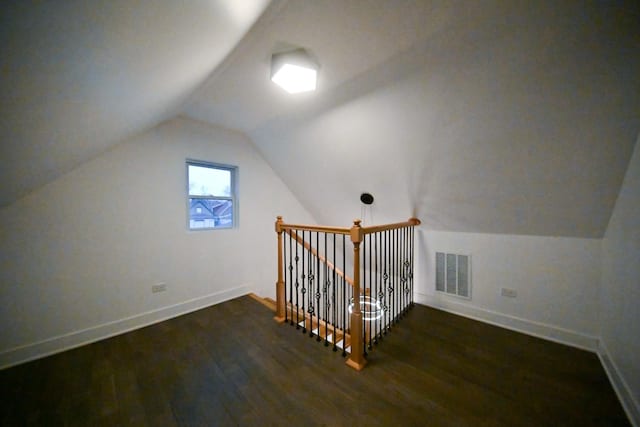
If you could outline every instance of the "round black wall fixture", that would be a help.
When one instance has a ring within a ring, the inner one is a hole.
[[[369,193],[362,193],[360,197],[360,199],[363,204],[370,205],[374,202],[374,197]]]

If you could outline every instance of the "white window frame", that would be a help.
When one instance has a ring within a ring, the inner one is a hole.
[[[199,231],[218,230],[226,230],[238,228],[239,224],[238,217],[238,213],[239,205],[237,193],[238,181],[238,167],[236,166],[205,161],[192,159],[186,159],[185,165],[186,187],[186,220],[187,230],[195,232]],[[189,194],[189,166],[196,166],[228,171],[230,172],[230,197],[220,196],[193,196]],[[232,222],[231,226],[204,227],[198,228],[192,228],[190,211],[191,207],[190,199],[217,200],[227,200],[231,201],[232,209]]]

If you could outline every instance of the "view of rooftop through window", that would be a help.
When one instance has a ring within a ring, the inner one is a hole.
[[[233,228],[234,224],[234,176],[236,168],[232,166],[223,166],[201,162],[187,162],[188,184],[188,197],[189,229]]]

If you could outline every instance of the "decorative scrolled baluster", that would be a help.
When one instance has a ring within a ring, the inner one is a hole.
[[[400,231],[397,229],[395,229],[396,239],[396,257],[395,261],[396,277],[396,287],[395,285],[396,293],[396,310],[395,323],[397,323],[400,317],[401,300],[402,292],[402,288],[400,278],[401,273],[400,266],[401,252]]]
[[[337,352],[337,337],[336,330],[337,314],[337,310],[338,306],[336,298],[336,275],[337,277],[336,268],[337,263],[336,256],[336,234],[332,232],[333,236],[333,255],[332,262],[333,260],[332,289],[332,309],[333,307],[332,318],[333,334],[332,338],[333,346],[332,350]]]
[[[308,307],[307,311],[309,316],[309,336],[313,338],[313,320],[315,312],[313,300],[315,296],[314,291],[314,285],[315,277],[313,269],[314,265],[312,257],[312,252],[308,250],[308,284],[309,288],[307,293],[308,295]],[[313,240],[313,236],[311,230],[309,233],[309,241],[311,246]]]
[[[388,327],[390,320],[390,308],[388,304],[389,300],[389,295],[392,290],[389,285],[388,281],[389,277],[389,233],[386,229],[383,233],[384,239],[384,262],[383,285],[383,289],[385,296],[384,298],[385,300],[383,307],[385,315],[384,328],[384,335],[388,334],[387,333]]]
[[[299,278],[299,260],[300,260],[298,248],[299,248],[299,244],[297,242],[298,234],[297,230],[294,231],[296,240],[295,251],[295,259],[294,257],[295,263],[295,307],[296,319],[295,323],[296,329],[300,329],[299,312],[299,289],[300,285]]]
[[[320,321],[322,312],[320,303],[321,299],[321,285],[322,281],[321,272],[320,261],[320,257],[316,257],[316,293],[315,295],[316,299],[316,304],[317,332],[318,330],[316,341],[321,341],[320,333],[321,325]],[[316,232],[316,248],[320,248],[319,232]]]
[[[302,334],[306,333],[306,321],[305,298],[307,290],[305,284],[305,280],[307,277],[305,273],[305,266],[306,252],[308,252],[305,247],[305,232],[303,229],[302,234],[302,246],[301,250],[302,254],[301,259],[301,273],[302,271],[301,277],[302,281],[301,294],[302,305],[301,309],[302,319]]]
[[[410,234],[411,230],[408,226],[405,230],[405,259],[404,263],[405,267],[405,304],[404,309],[405,315],[411,306],[412,299],[411,294],[411,290],[412,272],[413,268],[412,265],[411,238]]]
[[[406,284],[406,270],[404,262],[406,254],[405,253],[405,228],[401,228],[399,231],[400,237],[400,279],[401,283],[400,308],[400,318],[404,317],[405,302],[406,292],[405,294]]]
[[[378,272],[378,239],[379,233],[375,233],[373,237],[374,239],[374,248],[373,246],[374,254],[374,280],[373,287],[371,292],[372,300],[375,305],[376,315],[372,321],[372,325],[373,343],[377,345],[378,343],[378,310],[379,302],[377,298],[379,277]]]
[[[394,273],[393,277],[394,281],[394,317],[393,322],[394,326],[397,322],[399,313],[399,298],[401,294],[401,289],[399,281],[399,270],[398,266],[399,262],[399,245],[398,230],[394,228],[393,232],[394,236],[394,254],[393,265]]]
[[[325,231],[324,236],[324,254],[325,258],[324,267],[324,274],[323,295],[324,307],[323,313],[325,329],[324,338],[324,345],[328,347],[328,327],[329,307],[330,305],[328,291],[330,282],[329,279],[329,268],[328,264],[326,260],[328,254],[327,247],[327,234]]]

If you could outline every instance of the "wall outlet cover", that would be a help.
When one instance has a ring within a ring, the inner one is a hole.
[[[505,297],[516,298],[517,296],[517,292],[515,289],[507,288],[501,288],[501,295]]]
[[[167,286],[166,283],[157,283],[159,284],[152,285],[151,289],[152,293],[156,293],[163,292],[167,290]]]

